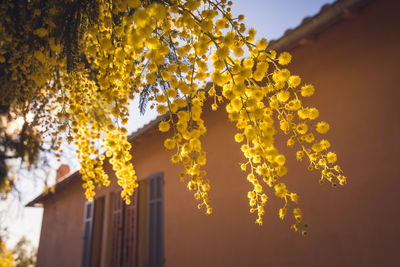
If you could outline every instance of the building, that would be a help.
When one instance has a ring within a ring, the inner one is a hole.
[[[334,127],[327,136],[339,156],[339,161],[349,178],[348,184],[338,188],[318,184],[318,173],[306,171],[306,163],[295,161],[295,151],[285,147],[285,138],[277,138],[277,145],[288,158],[287,166],[289,171],[284,181],[299,194],[305,219],[310,225],[309,235],[304,238],[290,230],[290,224],[278,218],[277,213],[280,203],[271,197],[266,206],[266,213],[263,226],[256,225],[254,216],[250,213],[246,194],[250,186],[237,164],[244,160],[238,144],[233,141],[235,130],[223,109],[216,112],[206,109],[203,115],[208,131],[204,139],[204,148],[208,156],[206,169],[211,180],[214,215],[208,216],[198,210],[192,195],[178,179],[181,168],[169,162],[171,152],[163,149],[163,140],[168,136],[157,131],[157,119],[131,135],[133,160],[141,187],[135,198],[136,205],[124,207],[115,195],[119,193],[115,183],[97,193],[94,205],[86,202],[78,173],[74,173],[56,183],[56,195],[40,196],[27,205],[43,205],[44,211],[37,266],[282,266],[397,266],[400,214],[398,206],[400,134],[400,78],[398,63],[400,59],[400,17],[398,13],[400,2],[392,0],[340,0],[322,8],[319,14],[311,18],[307,18],[296,28],[286,32],[282,38],[271,44],[274,49],[291,51],[294,60],[289,68],[318,89],[309,103],[317,103],[322,118]]]

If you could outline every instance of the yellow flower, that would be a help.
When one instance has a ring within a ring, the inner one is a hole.
[[[195,151],[200,152],[201,150],[201,144],[200,140],[196,138],[192,138],[190,141],[190,143]]]
[[[324,134],[328,132],[330,127],[328,123],[324,122],[319,122],[316,127],[316,131],[321,134]]]
[[[147,81],[150,85],[151,84],[155,83],[157,77],[156,74],[152,73],[148,73],[146,76]]]
[[[318,162],[319,165],[322,166],[326,166],[326,160],[324,159],[320,159]]]
[[[247,175],[247,179],[249,182],[253,182],[255,178],[254,174],[252,173],[251,173]]]
[[[289,91],[285,90],[285,91],[284,90],[280,91],[277,95],[277,99],[281,102],[285,102],[289,99],[290,95]]]
[[[292,57],[288,52],[284,52],[280,54],[278,58],[278,63],[281,65],[285,65],[289,64],[292,58]]]
[[[262,202],[266,202],[268,198],[266,194],[262,194],[261,197]]]
[[[259,184],[258,183],[255,187],[255,189],[254,189],[257,193],[261,193],[262,191],[262,186]]]
[[[302,213],[301,209],[297,208],[295,208],[294,210],[293,208],[293,213],[296,220],[296,221],[300,222],[302,219]]]
[[[175,98],[177,96],[177,92],[176,91],[174,88],[170,88],[167,90],[167,94],[170,98],[171,97]]]
[[[164,141],[164,145],[166,149],[170,150],[174,148],[176,143],[175,142],[173,139],[168,139],[170,138],[167,139]]]
[[[247,165],[245,164],[241,164],[240,166],[242,171],[246,171],[247,167]]]
[[[313,151],[317,152],[317,153],[322,151],[323,149],[323,148],[320,143],[316,143],[314,144],[313,144],[311,148],[312,148]]]
[[[287,121],[281,120],[280,123],[280,129],[285,132],[287,132],[289,129],[289,123]]]
[[[313,95],[315,91],[314,86],[312,85],[305,85],[301,87],[301,95],[304,97],[309,97]]]
[[[225,46],[224,46],[217,48],[216,55],[218,59],[220,59],[224,60],[225,58],[229,56],[229,48]]]
[[[250,28],[248,32],[248,36],[247,41],[251,43],[254,42],[254,38],[256,34],[256,30],[254,28]]]
[[[324,150],[329,149],[331,145],[329,141],[327,140],[321,140],[320,143],[322,147]]]
[[[295,100],[292,100],[285,105],[285,108],[288,110],[297,110],[301,108],[301,101],[297,99],[293,99]],[[292,115],[288,113],[288,117],[290,117],[289,115]]]
[[[34,53],[34,57],[39,61],[42,63],[45,63],[46,61],[46,56],[40,51],[35,51]]]
[[[44,28],[39,28],[35,30],[34,33],[36,35],[42,38],[46,36],[48,34],[48,30]]]
[[[202,187],[202,191],[209,191],[210,190],[210,186],[207,182],[206,184],[203,184]]]
[[[319,111],[315,108],[310,108],[310,113],[309,117],[312,121],[313,120],[319,117]]]
[[[335,171],[338,172],[342,172],[342,171],[339,165],[335,165],[334,168]]]
[[[276,83],[281,82],[285,82],[289,79],[290,75],[290,71],[287,69],[281,69],[283,70],[275,71],[274,73],[272,77],[273,77],[273,79]]]
[[[196,183],[192,181],[189,181],[187,185],[189,190],[191,191],[195,189],[196,189]]]
[[[287,171],[286,167],[282,166],[280,166],[276,168],[277,174],[280,178],[281,177],[285,175],[286,175]]]
[[[165,132],[169,131],[170,127],[170,126],[169,122],[163,121],[162,120],[159,124],[159,129],[161,132]]]
[[[252,58],[247,58],[243,60],[243,66],[246,68],[251,68],[253,67],[255,62],[254,61]]]
[[[137,27],[138,26],[141,28],[145,28],[149,21],[148,15],[147,17],[146,10],[143,8],[136,8],[133,17]]]
[[[266,39],[264,38],[260,39],[257,43],[256,46],[258,50],[265,50],[267,47],[268,43]]]
[[[180,156],[176,154],[174,154],[171,158],[172,163],[179,163],[180,159]]]
[[[189,143],[185,143],[182,147],[182,151],[183,153],[187,153],[191,152],[193,148],[191,144]]]
[[[235,140],[237,143],[241,143],[242,142],[244,138],[243,134],[239,133],[238,133],[236,134],[235,135]]]
[[[299,132],[301,134],[305,134],[308,130],[308,126],[304,123],[300,123],[302,124],[298,124],[296,128],[297,132]]]
[[[226,25],[228,21],[224,18],[221,18],[217,20],[215,24],[216,29],[220,29],[225,28],[225,24]]]
[[[241,110],[242,106],[242,102],[240,97],[235,97],[235,98],[231,100],[231,105],[236,112],[239,112]]]
[[[296,76],[290,76],[288,80],[288,83],[290,87],[294,88],[300,85],[301,81],[301,78],[299,76],[295,75]]]
[[[127,3],[129,7],[133,9],[139,7],[141,3],[141,1],[139,0],[126,0]]]
[[[274,186],[275,191],[275,195],[280,198],[282,198],[286,197],[287,193],[286,185],[282,183],[279,183]]]
[[[283,166],[285,164],[286,160],[285,156],[281,154],[280,154],[276,156],[274,160],[275,160],[275,162],[279,164],[281,166]]]
[[[164,19],[166,16],[166,11],[164,6],[160,4],[156,3],[154,3],[148,8],[147,12],[150,17],[154,17],[155,19],[160,20]],[[140,1],[137,1],[139,4],[140,5]],[[137,3],[133,3],[137,5],[138,5]]]
[[[305,135],[305,141],[308,143],[310,143],[314,141],[315,139],[314,135],[312,133],[308,133],[310,134]]]
[[[298,116],[300,116],[298,117],[302,119],[306,119],[308,118],[310,113],[308,108],[303,108],[305,109],[301,109],[297,111]]]
[[[201,21],[200,25],[201,29],[205,32],[212,32],[213,28],[213,21],[209,19],[203,19],[205,20]]]
[[[290,196],[291,200],[296,203],[298,202],[298,195],[295,193],[291,193]]]
[[[248,195],[248,198],[252,199],[256,197],[256,193],[255,195],[254,191],[249,191],[247,197]]]
[[[167,97],[163,94],[160,94],[156,96],[156,101],[159,102],[166,102],[167,101]]]
[[[295,139],[293,135],[292,137],[287,140],[287,146],[293,146],[295,143]]]
[[[280,208],[279,213],[280,220],[281,218],[283,220],[286,214],[287,209],[285,208]]]
[[[319,155],[318,153],[313,153],[309,155],[310,160],[312,161],[316,161],[318,159]],[[321,148],[316,146],[315,148],[317,148],[321,149]]]
[[[302,151],[297,151],[297,152],[296,156],[298,160],[301,160],[304,156],[304,152]]]
[[[165,114],[167,111],[167,107],[164,105],[158,105],[157,108],[157,112],[158,110],[159,114]]]
[[[335,163],[337,160],[337,155],[335,153],[331,152],[330,152],[328,153],[327,154],[327,161],[330,163]]]
[[[225,63],[223,59],[219,59],[215,61],[214,60],[213,66],[215,70],[220,70],[224,68],[225,67]]]

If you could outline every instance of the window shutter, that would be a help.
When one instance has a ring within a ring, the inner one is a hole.
[[[102,237],[103,230],[104,212],[104,204],[105,200],[103,196],[94,200],[94,210],[92,226],[92,242],[91,249],[90,266],[92,267],[96,267],[100,266],[101,259]]]
[[[160,267],[164,266],[164,235],[163,212],[163,174],[159,173],[149,177],[149,197],[148,201],[149,207],[149,221],[148,219],[149,227],[149,235],[148,239],[149,245],[148,261],[150,267]]]
[[[149,249],[148,240],[148,205],[148,199],[149,199],[148,195],[149,191],[148,186],[148,178],[143,180],[139,181],[138,200],[138,206],[137,204],[138,212],[138,241],[137,256],[138,260],[137,265],[139,267],[149,267],[148,260],[148,253]]]
[[[113,194],[112,217],[112,246],[111,244],[112,249],[111,254],[111,266],[116,267],[121,266],[122,248],[123,225],[123,201],[120,195],[120,191],[115,191]]]
[[[131,205],[124,205],[125,209],[124,228],[124,236],[122,237],[123,241],[123,259],[122,257],[123,262],[122,267],[135,267],[137,262],[137,246],[138,236],[137,232],[138,226],[138,215],[137,217],[138,208],[137,201],[138,197],[137,188],[131,199]]]
[[[84,227],[83,246],[82,267],[89,267],[90,265],[90,260],[92,241],[93,218],[94,212],[94,202],[88,202],[88,200],[85,204],[84,223]]]

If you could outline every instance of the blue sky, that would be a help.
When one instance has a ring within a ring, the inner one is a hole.
[[[265,37],[269,40],[278,39],[288,29],[293,28],[300,24],[303,18],[318,13],[323,4],[335,2],[324,0],[234,0],[232,11],[234,15],[244,14],[246,18],[245,23],[248,27],[254,27],[257,31],[257,39]],[[21,236],[26,236],[36,245],[38,245],[40,232],[42,213],[42,208],[25,208],[17,215],[12,216],[7,223],[10,237],[8,245],[11,247],[18,241]],[[136,130],[155,117],[154,112],[148,112],[142,117],[137,110],[137,106],[134,102],[131,109],[132,118],[129,123],[128,127],[131,132]],[[36,187],[36,190],[32,190],[31,197],[28,197],[25,201],[33,199],[38,191]]]
[[[243,14],[246,18],[246,25],[253,27],[257,30],[256,38],[261,38],[265,37],[269,40],[277,39],[281,37],[286,30],[298,26],[305,17],[317,14],[322,6],[327,3],[331,3],[335,1],[319,0],[235,0],[232,9],[233,15]]]

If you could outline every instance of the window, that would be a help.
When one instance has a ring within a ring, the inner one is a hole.
[[[101,243],[104,215],[104,197],[95,199],[92,203],[87,201],[85,204],[84,225],[83,250],[82,265],[83,267],[96,266],[100,266],[101,254]]]
[[[85,206],[84,227],[84,240],[82,266],[100,266],[101,258],[102,229],[108,232],[107,243],[104,244],[107,255],[104,259],[103,266],[122,267],[160,267],[164,266],[164,243],[163,200],[163,173],[157,173],[144,180],[139,182],[139,190],[135,191],[130,205],[125,205],[120,196],[120,191],[115,191],[110,194],[110,205],[108,205],[108,210],[104,212],[104,198],[97,199],[93,202],[86,202]],[[108,218],[105,222],[103,217]],[[107,213],[109,216],[102,216]]]
[[[148,256],[149,262],[148,266],[153,267],[160,267],[164,265],[164,238],[163,209],[163,180],[161,174],[150,176],[148,181],[149,183],[148,211],[148,223],[149,227],[148,236],[149,244],[148,249]]]
[[[94,211],[93,213],[94,202],[87,202],[85,203],[84,222],[84,227],[83,246],[82,267],[85,267],[90,266],[90,261],[91,241],[92,235],[93,215]]]
[[[115,191],[113,195],[112,218],[111,223],[112,230],[111,257],[111,266],[136,266],[137,250],[138,237],[137,236],[138,217],[137,210],[138,212],[137,203],[137,191],[133,194],[131,205],[126,205],[120,196],[120,191]]]

